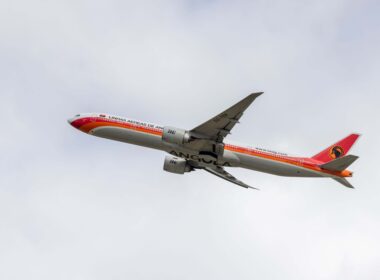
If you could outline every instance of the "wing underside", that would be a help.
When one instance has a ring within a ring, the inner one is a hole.
[[[224,138],[230,133],[234,126],[238,123],[244,112],[258,96],[259,96],[264,92],[257,92],[249,95],[240,101],[214,117],[189,131],[190,141],[184,144],[184,148],[191,150],[200,156],[205,157],[210,157],[217,160],[222,159],[224,151]],[[220,165],[210,166],[205,167],[200,165],[196,162],[188,159],[187,162],[193,169],[203,169],[210,173],[237,185],[246,188],[257,189],[257,188],[250,186],[239,180],[229,173]]]
[[[234,126],[238,123],[244,112],[256,98],[264,92],[257,92],[249,95],[237,103],[216,116],[191,130],[190,129],[191,141],[185,144],[186,148],[197,151],[201,154],[201,153],[213,155],[213,156],[218,158],[222,156],[224,148],[223,140],[230,133]]]
[[[209,120],[191,130],[190,133],[197,137],[204,139],[210,140],[221,143],[226,136],[230,133],[232,129],[239,120],[243,114],[243,113],[255,99],[264,92],[258,92],[256,93],[252,93],[242,100],[221,113]]]
[[[245,188],[249,188],[258,190],[257,188],[250,186],[239,180],[229,173],[222,167],[218,166],[214,166],[216,167],[206,167],[203,169],[210,173],[228,181],[235,184]]]

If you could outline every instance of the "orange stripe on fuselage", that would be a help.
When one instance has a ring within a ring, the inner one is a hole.
[[[301,162],[301,160],[308,160],[302,158],[292,157],[288,157],[280,155],[278,156],[262,152],[258,152],[255,150],[238,146],[226,144],[224,149],[234,152],[241,153],[247,155],[263,158],[274,161],[286,163],[304,168],[319,172],[328,174],[332,175],[348,177],[351,173],[346,170],[341,172],[330,171],[321,169],[317,164],[309,163],[305,162]]]
[[[351,172],[347,170],[340,172],[330,171],[321,169],[317,164],[310,162],[306,162],[310,159],[294,157],[289,157],[280,155],[278,156],[251,149],[233,145],[229,144],[225,144],[225,150],[229,150],[229,151],[262,158],[278,162],[281,162],[301,167],[322,173],[343,177],[351,177]],[[79,128],[82,132],[88,133],[92,130],[96,128],[107,126],[117,127],[124,128],[136,131],[150,134],[158,136],[162,136],[162,129],[150,128],[122,122],[95,117],[88,117],[88,121],[84,121],[83,124]]]

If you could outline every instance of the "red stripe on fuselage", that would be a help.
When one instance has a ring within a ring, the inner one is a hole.
[[[105,126],[111,126],[116,127],[125,128],[141,132],[143,132],[159,136],[163,135],[161,129],[155,128],[151,128],[134,124],[118,121],[97,117],[86,117],[84,118],[78,119],[74,121],[71,123],[73,126],[86,133],[88,133],[93,129]]]

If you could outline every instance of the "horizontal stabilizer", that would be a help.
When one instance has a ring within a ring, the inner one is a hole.
[[[333,179],[347,187],[350,188],[354,189],[354,188],[345,178],[341,177],[339,178],[333,178]]]
[[[357,159],[360,157],[353,155],[347,155],[333,160],[327,163],[321,165],[319,166],[323,169],[334,171],[342,171],[346,169],[349,166]]]

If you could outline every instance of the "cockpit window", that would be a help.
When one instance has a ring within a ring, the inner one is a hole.
[[[79,117],[80,115],[81,114],[77,114],[76,116],[75,114],[75,117]]]

